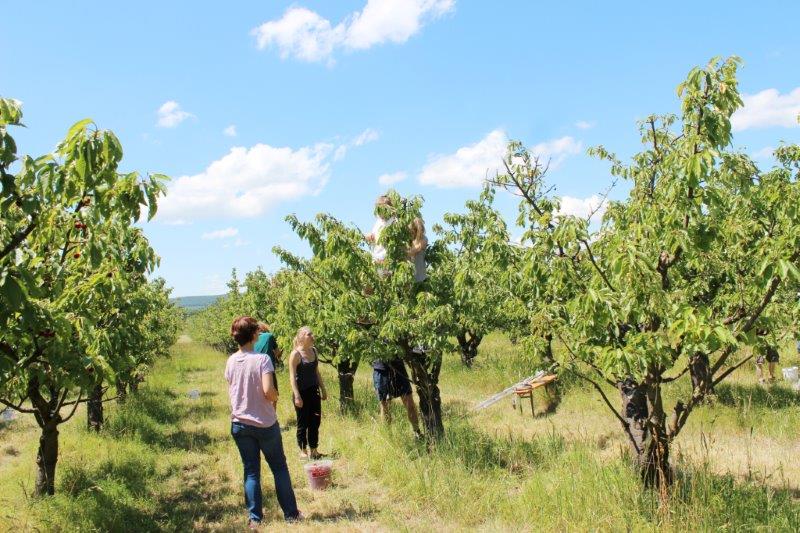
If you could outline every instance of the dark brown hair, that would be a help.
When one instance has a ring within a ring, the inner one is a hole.
[[[253,318],[249,316],[239,316],[233,322],[231,328],[231,335],[240,347],[252,341],[256,332],[258,331],[258,322]]]

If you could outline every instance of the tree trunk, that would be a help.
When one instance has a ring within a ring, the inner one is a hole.
[[[102,428],[104,420],[104,415],[102,398],[104,392],[101,384],[97,384],[92,390],[87,405],[87,429],[99,432]]]
[[[37,469],[37,473],[34,490],[34,495],[38,497],[48,495],[53,495],[55,492],[55,478],[56,466],[58,458],[58,421],[55,419],[45,424],[42,429],[39,441],[39,446],[36,461]]]
[[[630,377],[619,384],[622,402],[622,415],[628,426],[627,431],[636,465],[646,486],[665,489],[672,483],[673,477],[669,461],[669,441],[660,390],[657,386],[637,383]]]
[[[466,367],[471,368],[473,361],[477,355],[478,347],[482,340],[482,336],[473,333],[468,331],[465,331],[457,335],[457,340],[459,344],[461,352],[461,358],[462,362]]]
[[[336,365],[339,384],[339,405],[341,413],[348,413],[353,411],[355,406],[354,397],[354,378],[358,365],[358,361],[341,361]]]
[[[405,346],[405,360],[412,369],[412,379],[415,385],[419,401],[419,406],[426,437],[429,441],[439,440],[444,434],[444,428],[442,418],[440,391],[438,385],[439,374],[441,369],[441,355],[436,355],[413,352],[409,346]]]
[[[698,391],[705,395],[714,393],[712,377],[708,355],[702,352],[695,352],[691,357],[689,363],[689,369],[694,392]]]
[[[558,379],[552,382],[546,389],[547,393],[547,403],[546,412],[549,413],[555,412],[561,400],[561,393]],[[553,354],[552,344],[553,338],[553,334],[547,334],[545,337],[547,344],[543,358],[545,363],[550,366],[550,371],[553,371],[558,366]]]
[[[117,403],[122,404],[126,402],[128,390],[127,389],[127,384],[120,378],[118,376],[115,382],[115,386],[117,394]]]

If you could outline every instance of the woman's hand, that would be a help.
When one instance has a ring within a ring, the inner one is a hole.
[[[298,396],[294,396],[294,403],[297,408],[302,408],[303,406],[303,402],[302,398]]]
[[[325,389],[324,388],[320,390],[320,396],[321,400],[327,400],[327,393]]]

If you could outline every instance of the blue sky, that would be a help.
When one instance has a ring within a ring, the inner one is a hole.
[[[736,123],[735,143],[769,167],[768,148],[785,142],[800,142],[800,41],[797,36],[800,2],[671,2],[655,7],[643,2],[572,2],[433,0],[356,0],[331,2],[134,2],[41,2],[7,3],[0,29],[0,94],[23,101],[27,128],[16,131],[21,152],[38,154],[51,150],[73,122],[88,116],[119,135],[125,148],[124,170],[165,173],[175,178],[158,217],[144,228],[162,259],[159,271],[179,295],[221,293],[232,268],[245,272],[260,266],[271,272],[281,266],[270,250],[276,243],[302,253],[303,247],[282,220],[290,212],[306,220],[322,210],[368,230],[372,223],[372,202],[391,180],[401,194],[423,194],[428,226],[478,193],[481,180],[507,138],[519,139],[556,163],[549,176],[570,210],[580,213],[609,182],[607,166],[585,156],[586,148],[601,143],[624,157],[638,149],[636,120],[653,113],[678,111],[675,88],[690,68],[716,55],[741,55],[740,90],[748,96]],[[503,197],[501,207],[512,216],[515,202]]]

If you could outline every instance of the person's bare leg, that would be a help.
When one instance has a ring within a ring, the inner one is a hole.
[[[389,407],[389,400],[380,400],[380,413],[381,417],[386,424],[391,424],[391,413]]]
[[[763,370],[763,364],[757,362],[756,365],[756,373],[759,384],[763,384],[765,380],[764,381]]]
[[[775,375],[776,362],[769,362],[768,364],[768,368],[769,378],[772,383],[776,380]]]
[[[408,394],[401,397],[401,400],[404,405],[406,409],[409,421],[411,424],[415,433],[416,434],[420,434],[419,422],[419,418],[417,408],[413,398],[413,394]]]

